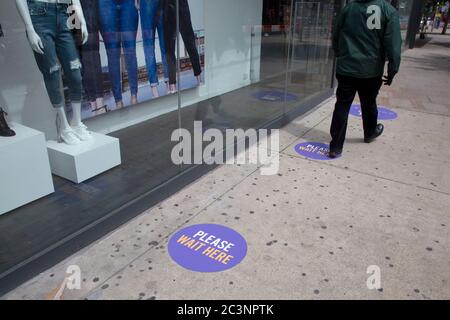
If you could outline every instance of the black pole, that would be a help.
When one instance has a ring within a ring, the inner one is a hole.
[[[450,6],[449,6],[446,17],[445,23],[441,34],[446,34],[447,29],[450,21],[449,22],[450,18]]]
[[[413,3],[412,7],[408,24],[407,36],[406,37],[406,42],[408,45],[409,49],[413,49],[415,45],[416,36],[418,31],[420,27],[420,23],[422,16],[422,12],[424,1],[422,0],[414,0]]]

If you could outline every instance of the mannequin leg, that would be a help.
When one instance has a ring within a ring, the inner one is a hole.
[[[134,105],[138,103],[138,66],[136,48],[136,42],[139,20],[139,13],[135,5],[135,1],[129,0],[124,1],[120,1],[121,5],[119,22],[121,33],[121,39],[125,60],[125,64],[128,74],[128,78],[131,96],[131,105]]]
[[[158,98],[159,96],[158,87],[155,86],[151,88],[152,94],[154,98]]]
[[[89,34],[88,41],[85,45],[81,46],[81,53],[83,81],[83,86],[91,105],[92,114],[95,116],[100,114],[106,112],[106,108],[103,102],[103,96],[104,92],[103,83],[103,74],[101,65],[100,48],[100,23],[98,18],[99,14],[99,5],[98,1],[86,0],[81,0],[81,2]]]
[[[70,99],[72,103],[72,113],[71,126],[72,134],[75,135],[78,140],[85,141],[89,140],[92,138],[86,126],[82,123],[81,118],[82,94],[82,79],[81,72],[82,66],[72,34],[68,27],[63,23],[61,28],[58,32],[56,42],[56,53],[64,71],[64,76],[68,79],[69,87]]]
[[[85,125],[82,123],[81,118],[81,102],[74,102],[76,103],[72,103],[72,113],[71,126],[73,130],[79,139],[83,141],[87,141],[92,139],[92,136]]]
[[[176,1],[172,0],[165,0],[164,3],[164,39],[166,55],[166,60],[168,68],[169,88],[169,94],[172,94],[176,92],[177,64],[178,62],[176,56],[176,41],[177,37],[176,22]]]
[[[81,117],[81,103],[77,103],[72,103],[72,113],[71,126],[75,127],[76,126],[80,126],[78,125],[82,124]]]
[[[141,25],[144,49],[145,58],[148,74],[149,81],[151,88],[152,95],[154,98],[159,97],[157,87],[159,83],[158,78],[157,65],[155,55],[156,16],[159,5],[159,1],[149,0],[142,0],[140,3]]]
[[[61,108],[55,108],[57,115],[59,123],[59,129],[62,131],[71,129],[67,119],[66,113],[63,107],[59,107]]]
[[[194,75],[197,79],[200,86],[201,80],[200,76],[202,72],[200,58],[196,42],[196,37],[193,29],[190,10],[188,0],[180,0],[179,7],[180,5],[180,14],[179,12],[180,20],[180,32],[191,62],[193,69]]]
[[[102,98],[98,98],[97,97],[96,102],[97,109],[103,108],[104,106],[104,99]]]
[[[55,108],[56,114],[56,124],[58,136],[58,140],[59,142],[63,142],[69,145],[76,145],[80,143],[80,141],[69,124],[67,118],[66,113],[64,109],[64,107],[57,107],[59,108]]]
[[[166,82],[167,92],[169,88],[168,84],[169,80],[169,71],[166,54],[167,56],[167,53],[165,39],[165,20],[164,11],[161,7],[159,10],[159,18],[157,22],[157,29],[162,60],[164,79],[165,84]]]
[[[121,33],[116,22],[119,16],[119,11],[113,0],[98,0],[99,16],[99,24],[100,32],[104,41],[105,46],[108,59],[108,68],[112,89],[116,104],[116,108],[120,109],[124,107],[122,99],[122,89],[120,64],[120,50],[121,52],[120,37]]]
[[[95,103],[97,111],[96,110],[96,115],[99,115],[107,112],[108,111],[106,105],[104,104],[104,100],[101,96],[100,98],[97,98]]]

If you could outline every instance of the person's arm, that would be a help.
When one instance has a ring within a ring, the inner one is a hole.
[[[336,56],[338,55],[339,43],[339,39],[342,26],[344,19],[344,11],[342,11],[338,16],[336,19],[333,29],[332,38],[332,45],[334,52]]]
[[[393,79],[399,70],[401,59],[401,53],[402,41],[400,29],[400,25],[398,12],[394,10],[387,20],[386,27],[384,35],[383,43],[387,59],[388,59],[388,73],[386,78],[385,76],[385,84],[389,85],[392,83]]]

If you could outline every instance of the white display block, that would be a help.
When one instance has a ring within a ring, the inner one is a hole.
[[[90,141],[86,141],[74,146],[69,145],[55,141],[48,141],[47,145],[51,169],[54,174],[61,177],[76,183],[80,183],[95,176],[113,168],[121,164],[120,145],[119,140],[116,138],[92,132],[93,139]]]
[[[54,192],[54,187],[49,162],[45,138],[44,134],[35,130],[13,122],[9,124],[16,133],[15,137],[0,137],[0,215],[36,200]]]

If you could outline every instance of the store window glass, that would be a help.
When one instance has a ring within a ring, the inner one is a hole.
[[[333,69],[334,56],[331,45],[331,33],[333,26],[336,10],[334,1],[298,1],[294,3],[293,26],[292,34],[290,39],[291,47],[288,80],[288,90],[292,92],[297,92],[301,95],[303,99],[308,99],[332,87]],[[296,108],[293,104],[290,108]]]
[[[289,11],[285,5],[285,1],[272,2],[257,0],[242,1],[236,0],[225,1],[219,0],[203,1],[199,0],[189,1],[192,17],[196,2],[203,3],[206,12],[204,52],[205,66],[202,70],[202,80],[199,88],[189,91],[180,91],[181,127],[189,132],[193,143],[198,143],[197,138],[209,129],[219,130],[224,138],[226,129],[258,129],[270,121],[282,115],[284,110],[287,55],[286,35],[289,29]],[[183,162],[183,169],[189,168],[198,161],[192,148],[190,160]],[[234,144],[235,140],[223,140],[219,142],[225,148]],[[276,13],[277,19],[268,20],[274,9],[281,10]],[[208,142],[201,141],[204,150]],[[180,10],[180,20],[181,21],[184,13]],[[183,10],[181,4],[186,1],[180,1],[180,9]],[[186,40],[180,37],[181,43]]]
[[[16,167],[4,168],[9,171],[16,170],[9,182],[2,178],[1,204],[0,214],[0,274],[55,245],[64,242],[82,230],[90,228],[116,211],[128,205],[179,174],[181,167],[171,161],[171,150],[175,144],[170,139],[171,133],[179,128],[178,101],[168,84],[169,74],[166,43],[172,44],[168,37],[177,38],[176,20],[169,2],[162,0],[98,0],[64,1],[9,0],[0,2],[0,21],[3,31],[0,40],[0,105],[8,114],[7,121],[18,134],[12,138],[0,137],[0,145],[5,161],[14,157],[13,148],[28,148],[21,143],[29,136],[18,125],[44,133],[47,144],[54,192],[30,192],[23,185],[32,185],[40,183],[32,174],[39,171],[34,162],[23,162]],[[188,80],[184,89],[196,86],[196,82]]]
[[[54,190],[28,197],[26,190],[12,192],[10,197],[0,194],[3,204],[18,194],[25,196],[21,202],[0,212],[0,274],[11,271],[16,266],[70,239],[152,194],[157,194],[160,187],[169,185],[192,167],[203,163],[195,160],[191,148],[188,162],[173,160],[182,130],[189,133],[191,137],[208,129],[256,129],[268,127],[296,109],[305,112],[312,107],[311,99],[326,94],[331,95],[334,57],[331,48],[331,32],[334,19],[340,9],[340,4],[332,0],[302,1],[282,0],[60,0],[57,4],[44,0],[8,0],[0,2],[0,105],[9,115],[7,119],[14,130],[21,126],[42,134],[43,153],[48,154],[49,179]],[[2,191],[13,183],[17,188],[22,180],[28,186],[37,186],[35,162],[10,162],[11,181],[0,180]],[[1,159],[11,159],[13,146],[24,148],[19,139],[29,139],[17,129],[17,137],[0,137]]]
[[[331,31],[334,18],[338,9],[333,1],[311,1],[269,0],[229,1],[211,0],[204,3],[206,9],[205,52],[206,68],[203,81],[198,89],[180,92],[181,120],[181,127],[190,131],[192,139],[200,124],[203,131],[215,127],[223,132],[228,129],[255,129],[263,127],[275,119],[282,117],[292,110],[304,108],[307,112],[306,102],[312,98],[331,90],[333,74],[333,54],[331,50]],[[225,147],[229,147],[234,141],[223,141]]]

